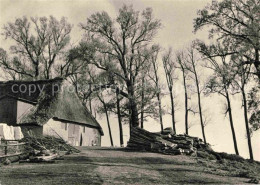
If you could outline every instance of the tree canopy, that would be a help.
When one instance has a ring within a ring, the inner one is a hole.
[[[260,40],[260,16],[259,12],[260,8],[260,1],[256,0],[225,0],[220,2],[215,1],[210,5],[203,9],[198,12],[198,16],[194,22],[194,28],[195,32],[204,27],[207,26],[210,28],[209,37],[213,37],[220,41],[227,46],[231,54],[235,53],[243,57],[243,64],[250,64],[254,66],[253,72],[258,78],[260,83],[260,62],[259,57],[260,43],[259,38]]]
[[[5,38],[11,40],[13,43],[10,48],[11,56],[8,56],[7,52],[1,48],[1,55],[0,66],[6,71],[14,78],[17,78],[17,75],[20,75],[20,78],[37,78],[35,79],[43,78],[47,79],[51,78],[51,74],[55,63],[65,50],[66,46],[68,46],[70,39],[70,34],[72,26],[64,16],[59,20],[52,16],[48,17],[31,17],[29,20],[27,17],[17,18],[14,22],[10,22],[6,24],[3,28],[3,34]]]

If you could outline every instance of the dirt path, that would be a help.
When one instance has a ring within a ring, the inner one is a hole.
[[[142,152],[131,152],[120,149],[95,148],[83,147],[81,153],[68,156],[66,156],[64,161],[59,161],[53,164],[13,164],[9,166],[2,166],[0,170],[0,185],[11,184],[83,184],[191,184],[203,184],[207,183],[212,184],[243,184],[249,180],[245,178],[229,177],[227,171],[219,171],[211,166],[206,166],[205,163],[199,163],[196,159],[185,156],[173,156]]]

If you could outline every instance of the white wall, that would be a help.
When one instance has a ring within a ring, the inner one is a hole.
[[[47,123],[43,125],[43,135],[47,135],[56,137],[60,137],[66,141],[68,141],[68,130],[65,130],[65,126],[66,124],[60,121],[56,121],[52,119],[50,119]]]
[[[20,101],[17,101],[17,120],[19,120],[19,118],[31,108],[34,106],[34,105]]]
[[[98,130],[93,128],[90,128],[85,126],[85,133],[84,130],[84,126],[81,126],[80,129],[80,134],[82,134],[82,140],[83,138],[82,145],[83,146],[100,146],[100,135]]]
[[[60,137],[62,138],[70,144],[74,146],[79,146],[81,141],[81,135],[82,137],[82,146],[100,146],[100,134],[98,130],[93,128],[89,128],[89,127],[76,124],[62,122],[51,119],[43,126],[43,135],[48,135],[56,137]],[[85,128],[85,133],[84,130],[84,126]]]

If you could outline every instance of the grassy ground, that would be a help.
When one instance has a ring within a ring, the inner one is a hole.
[[[0,185],[11,184],[61,184],[65,185],[80,184],[191,184],[242,184],[248,182],[250,177],[260,175],[260,165],[255,163],[241,162],[223,161],[219,162],[195,158],[191,158],[187,156],[172,156],[153,153],[126,151],[125,149],[96,148],[83,147],[81,153],[68,156],[62,161],[58,161],[53,164],[12,164],[8,166],[4,166],[0,167]]]

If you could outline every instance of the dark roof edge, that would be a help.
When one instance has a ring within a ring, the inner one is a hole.
[[[40,126],[38,127],[42,126],[40,125],[35,122],[30,122],[32,123],[21,123],[14,125],[11,126]]]
[[[56,121],[58,121],[72,123],[84,126],[87,126],[91,128],[95,128],[99,130],[102,136],[104,135],[102,128],[99,126],[94,126],[86,123],[82,123],[74,121],[66,120],[67,119],[63,119],[56,117],[51,118]]]
[[[102,128],[98,121],[96,119],[90,112],[86,106],[82,103],[82,104],[85,109],[85,111],[86,111],[89,116],[90,114],[91,119],[98,125],[101,130],[102,130]],[[78,96],[78,98],[79,98],[79,97]]]
[[[101,135],[104,136],[104,133],[101,127],[97,127],[86,123],[82,123],[74,121],[67,120],[56,117],[51,118],[56,121],[58,121],[70,123],[76,124],[84,126],[88,126],[88,127],[97,129],[99,130]],[[35,123],[37,122],[27,123],[20,123],[15,126],[42,126],[47,123],[47,121],[42,125]]]
[[[9,97],[14,99],[17,100],[27,103],[35,105],[38,103],[33,101],[32,101],[21,98],[6,94],[6,95],[1,96],[0,99],[0,100],[6,97]]]
[[[50,82],[61,81],[65,79],[66,78],[59,77],[57,77],[52,79],[36,80],[27,81],[25,80],[26,81],[20,80],[14,80],[4,81],[0,81],[0,85],[3,84],[22,83],[43,83]]]

